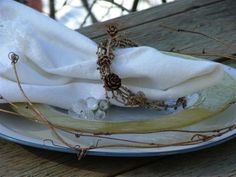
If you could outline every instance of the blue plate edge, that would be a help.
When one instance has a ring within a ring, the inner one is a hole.
[[[170,155],[187,153],[197,151],[215,146],[221,144],[234,138],[236,138],[236,133],[233,134],[223,139],[217,141],[211,142],[205,145],[179,150],[175,150],[163,152],[132,152],[134,153],[126,152],[128,153],[120,152],[103,152],[89,151],[88,150],[87,155],[93,156],[97,156],[116,157],[144,157],[159,156],[163,156]],[[0,138],[19,144],[37,148],[48,150],[61,152],[68,153],[75,153],[77,152],[69,148],[59,147],[53,147],[45,145],[41,145],[39,144],[26,141],[14,138],[0,133]]]

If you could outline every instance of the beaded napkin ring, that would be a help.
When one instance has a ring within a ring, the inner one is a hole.
[[[172,108],[177,109],[181,105],[184,109],[187,105],[187,101],[185,97],[181,97],[177,99],[177,101],[173,104],[168,104],[164,101],[160,100],[149,100],[141,90],[135,93],[123,85],[122,86],[122,81],[120,77],[116,74],[112,72],[111,66],[112,62],[115,58],[115,56],[113,52],[116,48],[137,47],[138,45],[129,39],[125,37],[118,34],[118,30],[116,26],[112,25],[108,27],[107,31],[109,38],[100,43],[98,46],[97,54],[98,58],[97,63],[100,74],[106,91],[106,96],[107,100],[114,99],[119,102],[126,106],[137,107],[142,107],[160,110],[167,110],[168,108]]]

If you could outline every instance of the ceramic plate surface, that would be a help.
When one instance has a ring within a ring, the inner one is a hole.
[[[58,141],[51,131],[47,126],[25,119],[15,116],[0,113],[0,137],[17,143],[34,147],[57,151],[72,153],[75,153],[75,151],[67,147]],[[152,156],[156,156],[174,154],[184,153],[198,150],[213,146],[224,142],[228,140],[236,137],[236,129],[221,136],[206,142],[194,145],[182,146],[177,146],[158,148],[105,148],[89,150],[87,155],[108,156],[127,156],[131,157]],[[119,138],[136,141],[159,143],[171,143],[189,140],[192,136],[192,134],[177,133],[171,132],[165,132],[161,133],[137,134],[120,134],[105,136],[106,137]],[[236,123],[236,105],[234,104],[227,109],[223,112],[217,115],[195,124],[182,129],[189,130],[209,130],[226,127]],[[77,144],[81,146],[85,146],[96,145],[99,141],[99,144],[109,144],[122,143],[120,142],[109,139],[105,139],[90,137],[82,137],[78,138],[71,134],[59,131],[60,133],[66,141],[73,144]],[[230,67],[225,66],[225,71],[228,73],[236,80],[236,70]]]

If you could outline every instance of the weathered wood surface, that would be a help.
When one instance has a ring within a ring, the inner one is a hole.
[[[209,52],[215,51],[219,52],[230,53],[235,52],[228,48],[222,47],[222,45],[204,37],[197,35],[173,32],[161,27],[161,25],[167,25],[175,28],[179,28],[201,32],[205,33],[229,43],[235,47],[236,43],[236,37],[235,28],[236,30],[235,16],[236,2],[233,0],[180,0],[180,1],[164,5],[143,11],[102,23],[96,24],[90,27],[79,30],[82,33],[97,41],[99,41],[106,36],[105,26],[112,23],[116,23],[121,31],[130,38],[134,40],[141,45],[146,45],[167,51],[173,48],[182,52],[200,52],[204,48]]]
[[[235,139],[218,146],[197,152],[179,155],[163,157],[141,158],[118,158],[96,157],[87,157],[81,161],[77,161],[74,155],[55,152],[32,148],[15,144],[4,140],[0,140],[0,176],[5,177],[38,176],[36,177],[53,176],[78,177],[87,176],[92,176],[97,177],[104,176],[123,176],[121,177],[132,176],[152,177],[161,176],[236,176],[236,144]],[[145,45],[152,46],[162,50],[169,50],[174,47],[182,52],[200,52],[204,48],[208,51],[227,53],[236,53],[235,50],[225,47],[211,40],[197,35],[172,32],[160,27],[161,23],[172,27],[181,28],[203,32],[226,41],[236,48],[236,0],[180,0],[178,1],[126,16],[106,22],[97,24],[80,30],[79,31],[97,41],[100,41],[105,35],[105,25],[111,23],[116,23],[125,34],[140,44]],[[232,64],[232,62],[227,61],[227,64]]]

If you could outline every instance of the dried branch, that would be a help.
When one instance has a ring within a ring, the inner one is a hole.
[[[207,51],[203,52],[183,52],[176,50],[177,51],[173,50],[169,50],[171,51],[167,51],[170,52],[180,54],[186,55],[197,56],[202,56],[211,57],[215,57],[219,59],[226,59],[235,60],[236,62],[236,56],[232,55],[227,55],[218,53],[214,53],[206,52]]]
[[[55,0],[49,0],[49,4],[50,12],[49,16],[54,19],[55,19],[55,12],[56,14],[55,7]]]
[[[90,7],[89,8],[89,12],[88,13],[81,24],[80,27],[83,27],[87,20],[90,15],[90,12],[92,12],[92,9],[95,4],[97,0],[94,0]],[[92,16],[91,15],[91,17],[92,17]]]
[[[133,5],[131,11],[133,12],[137,11],[138,3],[139,5],[139,0],[134,0]]]
[[[85,8],[88,12],[88,13],[91,17],[93,23],[99,22],[98,21],[94,14],[92,13],[91,8],[91,6],[90,8],[87,0],[81,0],[82,3]]]
[[[109,6],[111,7],[108,7],[106,12],[101,18],[102,21],[110,12],[113,7],[113,5]]]
[[[20,114],[15,112],[6,110],[4,109],[0,109],[0,112],[6,113],[14,115],[21,116]]]
[[[113,4],[119,8],[123,11],[125,11],[129,13],[131,12],[131,11],[120,4],[117,3],[113,0],[103,0],[105,1]]]
[[[175,28],[162,24],[159,25],[159,26],[167,29],[171,31],[177,32],[181,32],[195,34],[200,35],[207,38],[215,41],[221,44],[227,48],[229,48],[233,50],[235,49],[229,44],[219,39],[208,35],[201,32],[188,30],[179,28]]]
[[[63,9],[64,6],[69,5],[69,3],[68,5],[69,0],[65,0],[61,7],[58,9],[56,9],[55,14],[59,11]]]
[[[13,103],[12,103],[8,100],[2,96],[0,94],[0,99],[4,100],[4,101],[12,106],[12,107],[17,108],[17,106]]]
[[[17,84],[20,90],[20,91],[26,100],[29,106],[36,115],[38,116],[40,122],[40,120],[42,120],[46,122],[48,126],[52,131],[60,142],[61,142],[68,147],[69,147],[75,150],[75,151],[80,153],[80,149],[77,149],[77,148],[66,141],[64,139],[57,131],[54,125],[49,121],[48,120],[33,104],[30,100],[29,98],[24,91],[19,78],[16,66],[17,61],[18,63],[19,56],[11,52],[9,55],[9,59],[10,59],[13,66],[14,73],[16,78]]]

